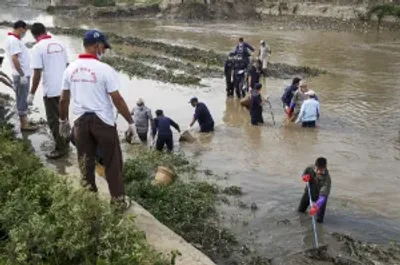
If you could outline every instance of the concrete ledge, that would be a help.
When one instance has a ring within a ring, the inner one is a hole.
[[[166,255],[170,256],[171,251],[177,250],[183,255],[176,258],[176,265],[216,265],[207,256],[187,242],[181,237],[160,222],[145,209],[135,202],[132,202],[132,206],[128,209],[127,213],[136,215],[135,221],[137,228],[146,233],[148,243],[158,251]],[[96,177],[96,182],[99,190],[99,194],[104,197],[110,199],[108,188],[108,185],[104,178]]]

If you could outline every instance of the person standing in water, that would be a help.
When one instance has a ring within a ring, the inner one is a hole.
[[[167,150],[172,153],[174,147],[173,140],[173,135],[171,130],[171,126],[174,127],[180,134],[180,129],[178,124],[168,117],[164,116],[164,114],[162,110],[156,110],[156,117],[154,120],[154,125],[152,134],[153,140],[153,142],[157,134],[156,146],[156,150],[161,151],[162,151],[165,145],[167,146]]]
[[[23,21],[19,20],[13,24],[13,31],[8,33],[8,37],[6,43],[6,48],[5,48],[8,59],[11,65],[13,82],[13,86],[15,90],[18,115],[20,119],[20,126],[21,131],[33,131],[37,130],[37,126],[31,125],[28,119],[28,103],[27,101],[29,92],[31,72],[30,65],[30,57],[28,49],[22,40],[25,36],[28,29],[27,24]]]
[[[315,95],[314,91],[310,90],[304,94],[309,98],[305,100],[302,105],[296,123],[302,122],[302,127],[307,127],[312,128],[316,127],[316,121],[319,119],[320,115],[320,106],[319,102],[315,99]]]
[[[133,117],[136,128],[136,131],[140,140],[143,142],[147,142],[148,133],[149,129],[149,122],[151,127],[153,126],[153,117],[150,109],[146,106],[143,100],[144,99],[139,98],[137,102],[137,106],[132,109],[131,114]]]
[[[258,59],[264,74],[265,76],[268,65],[269,60],[272,53],[271,50],[270,46],[263,40],[260,41],[260,46],[258,55]]]
[[[197,120],[200,126],[200,132],[206,133],[214,131],[214,121],[209,110],[205,104],[201,102],[199,102],[197,98],[193,97],[190,101],[189,103],[195,108],[195,113],[194,113],[192,121],[189,126],[191,128],[194,124]]]
[[[297,117],[300,112],[301,107],[304,101],[304,100],[308,99],[308,97],[305,93],[309,91],[307,81],[303,79],[304,80],[301,80],[299,84],[299,88],[294,94],[291,101],[289,110],[287,113],[288,117],[290,121],[294,121]],[[318,98],[315,94],[315,99],[318,100]]]
[[[310,186],[312,200],[314,203],[310,209],[310,215],[317,215],[316,222],[322,223],[324,219],[327,204],[331,189],[331,178],[329,172],[327,168],[327,159],[323,157],[318,157],[315,162],[315,165],[307,167],[304,171],[302,177],[304,182],[309,182]],[[309,201],[308,188],[306,187],[300,202],[298,209],[299,212],[304,213],[308,209],[309,205]]]
[[[285,113],[288,113],[290,108],[291,101],[295,92],[298,90],[299,84],[301,80],[300,78],[296,77],[292,80],[292,81],[291,85],[285,88],[284,92],[281,98],[281,99]]]
[[[55,149],[46,154],[46,157],[50,159],[57,159],[67,154],[69,149],[68,141],[59,135],[59,105],[62,83],[63,74],[69,63],[66,49],[64,45],[57,39],[52,36],[48,35],[45,26],[41,23],[34,23],[31,28],[31,32],[33,36],[37,41],[36,45],[32,48],[31,67],[33,71],[32,85],[30,93],[28,97],[28,106],[33,104],[34,97],[41,80],[43,81],[43,98],[48,125],[52,134],[55,144]]]
[[[262,89],[262,84],[258,83],[254,85],[254,88],[251,95],[251,102],[250,109],[251,123],[252,125],[256,125],[263,124],[264,122],[262,114],[262,103],[263,105],[262,98],[260,93],[261,87]]]

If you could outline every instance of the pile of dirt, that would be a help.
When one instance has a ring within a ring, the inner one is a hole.
[[[218,2],[211,5],[197,2],[183,2],[182,4],[176,5],[170,5],[165,8],[162,12],[163,15],[168,18],[180,19],[197,20],[246,20],[250,18],[253,19],[259,19],[260,17],[256,10],[254,6],[244,3],[240,3],[234,4],[230,2]]]

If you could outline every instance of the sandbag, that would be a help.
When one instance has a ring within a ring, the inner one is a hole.
[[[159,166],[156,173],[154,182],[152,183],[155,185],[168,185],[172,184],[175,180],[175,175],[171,169],[167,167],[163,166]]]
[[[179,142],[187,142],[192,143],[196,141],[196,140],[191,134],[189,131],[190,130],[185,130],[180,136],[179,138]]]

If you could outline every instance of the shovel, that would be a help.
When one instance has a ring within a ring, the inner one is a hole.
[[[316,226],[315,216],[312,216],[312,222],[314,235],[315,247],[317,249],[319,248],[318,237]],[[310,207],[312,207],[313,203],[311,197],[311,193],[310,186],[309,182],[307,182],[307,186],[309,198]]]

